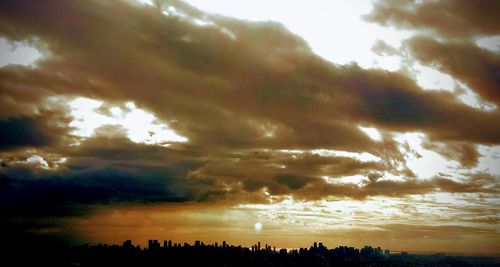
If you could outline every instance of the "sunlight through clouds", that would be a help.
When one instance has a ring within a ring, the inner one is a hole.
[[[404,134],[398,134],[395,139],[401,143],[399,144],[408,144],[410,149],[414,153],[406,153],[407,158],[406,160],[406,164],[420,179],[428,179],[442,173],[456,173],[457,168],[461,165],[456,161],[452,161],[448,160],[441,155],[433,151],[428,150],[422,147],[422,144],[425,134],[419,133],[406,133]]]
[[[87,138],[92,136],[97,128],[104,125],[118,125],[122,127],[126,130],[128,138],[132,141],[138,143],[167,145],[171,142],[186,142],[188,139],[177,134],[152,114],[136,107],[134,103],[130,102],[125,103],[124,107],[113,106],[109,110],[109,115],[97,110],[105,103],[102,101],[79,97],[69,102],[71,109],[71,114],[74,119],[69,125],[75,128],[73,134],[77,136]]]
[[[366,134],[373,140],[376,141],[382,141],[382,136],[378,129],[372,127],[368,127],[358,126],[358,128],[364,132]]]

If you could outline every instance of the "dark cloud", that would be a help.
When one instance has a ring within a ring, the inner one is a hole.
[[[351,91],[359,101],[359,106],[354,105],[346,108],[351,116],[365,122],[372,123],[389,130],[403,131],[423,131],[436,140],[460,140],[481,143],[497,143],[500,135],[495,123],[499,116],[498,112],[484,112],[465,105],[457,99],[453,93],[442,91],[426,91],[419,88],[414,81],[404,76],[389,72],[380,70],[364,71],[358,68],[353,68],[350,72],[349,84],[356,89]]]
[[[470,193],[498,193],[498,189],[492,188],[489,183],[483,183],[479,180],[459,182],[444,178],[436,178],[426,181],[409,180],[403,181],[393,181],[383,180],[368,182],[361,186],[350,184],[330,184],[320,179],[287,174],[273,176],[272,181],[260,178],[246,180],[244,187],[234,186],[230,183],[222,183],[218,179],[188,177],[182,169],[189,169],[193,166],[177,164],[174,169],[168,168],[143,167],[140,171],[131,171],[129,167],[121,169],[116,167],[74,169],[69,172],[53,173],[37,173],[17,168],[11,168],[1,174],[2,188],[0,199],[0,211],[5,217],[25,217],[29,218],[78,216],[92,211],[96,205],[104,205],[124,203],[138,203],[149,204],[153,203],[222,201],[237,202],[254,201],[260,197],[258,189],[266,188],[271,196],[290,195],[299,200],[314,200],[332,197],[363,199],[370,196],[385,196],[396,197],[433,192]],[[222,184],[229,187],[224,190],[219,190]],[[258,194],[250,198],[248,193]],[[243,196],[247,195],[247,201]]]
[[[61,173],[53,176],[48,173],[31,178],[20,175],[27,173],[20,170],[9,170],[4,177],[8,184],[1,197],[1,206],[2,214],[13,216],[65,216],[83,214],[94,204],[107,204],[119,202],[172,202],[187,201],[187,196],[173,193],[169,191],[169,184],[173,183],[167,170],[150,170],[144,173],[133,173],[108,166],[108,168],[89,170],[77,170],[70,173]]]
[[[497,192],[497,189],[491,187],[491,178],[480,176],[469,181],[459,182],[443,178],[435,178],[425,181],[411,179],[400,181],[391,181],[369,178],[374,176],[374,171],[384,171],[383,163],[364,162],[344,157],[327,157],[306,153],[302,154],[267,152],[221,155],[213,155],[214,159],[168,148],[134,143],[124,138],[94,137],[83,142],[77,149],[71,148],[65,153],[71,156],[63,170],[36,170],[26,166],[14,166],[2,168],[1,190],[0,199],[2,213],[11,216],[74,216],[91,211],[95,205],[126,203],[202,202],[210,201],[235,202],[269,201],[260,194],[264,187],[271,196],[291,195],[299,199],[311,200],[332,197],[345,197],[361,199],[371,196],[400,196],[438,191],[443,192]],[[321,177],[328,175],[331,179],[360,174],[368,177],[363,185],[328,183]]]
[[[33,147],[56,146],[66,138],[68,134],[67,128],[59,126],[60,124],[69,121],[64,116],[53,113],[46,113],[32,117],[12,117],[0,119],[0,128],[2,129],[0,132],[0,150],[13,149],[23,147]]]
[[[0,169],[1,177],[0,209],[2,214],[12,216],[40,217],[47,216],[73,216],[87,213],[96,205],[119,203],[148,203],[202,201],[209,194],[208,190],[214,190],[206,180],[194,180],[190,181],[186,179],[188,172],[197,168],[201,164],[166,148],[132,143],[128,139],[97,137],[88,139],[79,146],[77,151],[74,147],[67,148],[65,154],[71,156],[64,168],[54,169],[34,169],[29,166],[10,164]]]
[[[441,42],[427,36],[416,36],[406,40],[405,45],[410,54],[416,59],[422,63],[433,67],[452,76],[467,85],[481,96],[484,100],[492,102],[496,104],[500,104],[500,54],[481,49],[471,42],[457,41]]]
[[[484,0],[472,1],[460,1],[446,0],[434,1],[430,0],[416,1],[381,0],[374,3],[374,9],[366,18],[370,21],[376,22],[385,25],[391,25],[402,28],[429,30],[449,38],[466,38],[485,35],[495,35],[500,33],[498,26],[500,23],[500,19],[497,14],[500,4],[495,1]]]

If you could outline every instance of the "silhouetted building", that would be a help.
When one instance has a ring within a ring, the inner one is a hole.
[[[131,240],[127,240],[123,243],[123,247],[129,249],[129,248],[133,248],[132,242]]]
[[[158,240],[148,240],[148,249],[151,250],[158,249],[160,248],[160,244],[159,244]]]

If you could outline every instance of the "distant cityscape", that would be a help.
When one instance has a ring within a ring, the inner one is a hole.
[[[500,259],[495,257],[473,256],[453,256],[440,253],[426,255],[403,252],[392,253],[379,247],[365,246],[361,249],[347,246],[340,246],[330,249],[320,242],[314,242],[310,247],[295,249],[277,248],[273,245],[258,242],[250,247],[237,246],[229,244],[225,241],[221,243],[206,244],[201,241],[196,241],[192,244],[186,243],[176,243],[170,240],[166,240],[161,243],[157,240],[149,240],[147,247],[142,248],[138,245],[134,245],[131,240],[127,240],[121,245],[112,245],[102,244],[60,248],[56,251],[49,251],[33,255],[19,255],[17,259],[25,265],[36,266],[173,266],[233,266],[237,267],[254,266],[264,267],[269,266],[283,266],[310,267],[321,266],[390,267],[402,266],[409,267],[438,267],[459,267],[476,266],[487,267],[500,266]]]

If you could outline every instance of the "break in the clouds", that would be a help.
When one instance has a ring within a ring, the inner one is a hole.
[[[7,231],[23,218],[34,226],[68,226],[67,218],[86,218],[101,208],[111,209],[116,205],[165,205],[182,207],[183,203],[228,207],[251,204],[272,205],[291,199],[305,203],[346,200],[369,201],[374,198],[400,199],[437,194],[475,194],[483,198],[498,200],[498,179],[483,162],[483,156],[478,150],[479,145],[494,149],[500,145],[499,80],[499,52],[480,47],[474,38],[498,35],[492,1],[463,2],[437,1],[405,2],[380,0],[365,19],[385,25],[410,28],[416,34],[396,48],[379,41],[372,50],[380,56],[399,56],[408,65],[399,71],[363,68],[355,64],[337,65],[313,53],[307,41],[289,32],[285,26],[276,22],[250,22],[203,12],[182,2],[157,1],[153,6],[130,1],[1,1],[0,6],[0,35],[7,40],[29,44],[38,48],[42,56],[30,66],[11,64],[0,68],[1,184],[0,209],[5,218],[2,231]],[[448,75],[494,107],[487,110],[474,107],[463,102],[458,91],[426,90],[414,79],[407,67],[416,63],[426,65]],[[423,157],[418,149],[424,149],[433,156],[456,163],[452,173],[441,172],[426,178],[409,161]],[[85,98],[101,104],[91,110],[103,121],[101,125],[78,116],[75,99]],[[135,120],[156,124],[150,129],[137,129],[124,123],[133,111],[142,115]],[[423,135],[420,147],[412,146],[416,141],[400,137],[413,132]],[[176,137],[158,140],[159,128]],[[140,138],[132,138],[135,129],[146,131]],[[29,223],[17,230],[31,232]],[[498,239],[498,232],[492,231],[488,237]]]

